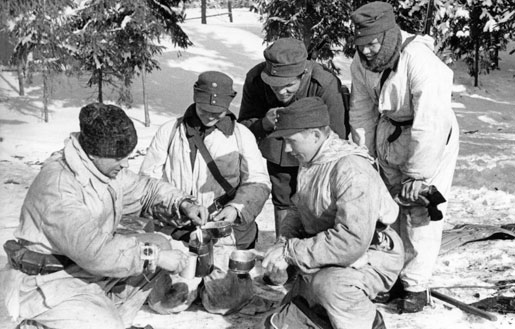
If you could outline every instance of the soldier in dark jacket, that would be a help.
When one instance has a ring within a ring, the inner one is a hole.
[[[303,42],[292,38],[284,38],[278,40],[263,51],[266,61],[257,65],[248,72],[243,89],[243,96],[238,120],[249,128],[256,137],[262,154],[267,161],[267,165],[272,184],[272,201],[274,205],[275,225],[277,235],[279,225],[287,210],[291,205],[290,197],[295,193],[298,167],[298,161],[291,155],[284,151],[284,142],[278,139],[266,137],[275,130],[276,114],[277,109],[285,107],[299,99],[316,96],[321,97],[328,108],[331,128],[342,138],[346,139],[348,133],[345,128],[345,113],[340,81],[337,77],[328,71],[320,64],[308,59],[306,48]]]

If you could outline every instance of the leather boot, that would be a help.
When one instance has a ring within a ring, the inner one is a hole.
[[[377,294],[376,298],[375,298],[371,301],[375,303],[387,304],[393,301],[403,297],[405,295],[405,291],[402,284],[400,280],[398,279],[394,284],[390,290],[386,292],[381,292]]]
[[[428,305],[428,299],[426,290],[419,292],[414,292],[406,291],[403,297],[399,301],[397,305],[397,310],[398,308],[399,313],[416,313],[422,311],[425,306]]]

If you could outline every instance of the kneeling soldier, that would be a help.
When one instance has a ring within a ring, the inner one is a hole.
[[[319,97],[309,97],[297,101],[284,109],[279,109],[276,130],[269,136],[283,139],[286,151],[299,160],[298,189],[293,199],[295,206],[288,214],[281,225],[279,242],[268,250],[263,261],[263,267],[272,274],[285,271],[288,266],[294,266],[300,273],[294,282],[291,290],[283,301],[281,309],[267,318],[265,328],[284,328],[287,324],[293,328],[385,328],[381,315],[371,301],[379,292],[387,291],[394,283],[402,267],[404,258],[402,242],[397,234],[388,226],[397,219],[398,207],[388,192],[378,173],[372,165],[373,161],[366,149],[338,137],[329,127],[330,122],[327,107]]]
[[[127,235],[117,234],[116,229],[124,213],[150,216],[163,220],[190,220],[199,226],[207,220],[207,209],[196,204],[194,198],[175,188],[170,184],[136,174],[128,170],[128,157],[137,144],[137,135],[133,123],[123,110],[113,105],[89,104],[80,110],[80,133],[74,133],[67,139],[63,150],[52,155],[45,163],[29,189],[21,210],[20,224],[14,234],[17,240],[10,240],[4,246],[8,254],[9,264],[7,270],[0,272],[0,280],[10,315],[18,322],[25,320],[51,328],[128,328],[158,278],[168,271],[180,271],[188,258],[182,251],[171,249],[170,242],[161,235],[152,233]]]

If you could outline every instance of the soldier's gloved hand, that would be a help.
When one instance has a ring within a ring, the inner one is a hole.
[[[174,248],[173,250],[161,250],[158,257],[157,262],[157,266],[163,269],[168,271],[177,273],[181,272],[183,268],[187,265],[188,260],[188,256],[183,252]]]
[[[219,212],[213,217],[213,221],[225,221],[229,222],[234,223],[238,217],[238,212],[236,208],[230,205],[227,205]]]
[[[419,195],[423,187],[423,181],[421,180],[417,180],[409,179],[403,183],[401,192],[400,194],[403,199],[413,202],[417,201],[419,199]]]
[[[268,132],[274,130],[276,125],[277,119],[277,113],[276,113],[279,108],[273,108],[269,110],[268,111],[265,116],[262,120],[263,129]]]
[[[190,200],[184,200],[179,207],[180,212],[191,220],[193,224],[197,226],[201,226],[207,223],[208,217],[209,217],[209,213],[206,207],[199,205],[195,203]]]

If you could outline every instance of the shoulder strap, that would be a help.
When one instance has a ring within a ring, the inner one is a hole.
[[[216,164],[211,156],[204,143],[197,132],[192,134],[192,137],[190,137],[198,149],[200,153],[204,159],[210,171],[218,183],[219,183],[226,193],[230,193],[234,190],[233,186],[229,183],[227,181],[222,175],[219,170]]]
[[[168,145],[166,149],[166,157],[164,162],[162,166],[162,173],[163,177],[166,177],[166,171],[167,165],[170,160],[170,150],[172,142],[178,128],[182,122],[183,118],[184,117],[179,117],[176,121],[173,126],[170,135]]]
[[[382,88],[385,82],[389,76],[392,70],[391,68],[387,68],[382,74],[381,76],[380,83],[380,90],[382,90]],[[407,45],[417,37],[417,35],[413,35],[409,37],[402,43],[400,50],[401,54],[404,49],[405,49]]]
[[[179,127],[183,120],[183,117],[181,117],[177,119],[171,131],[169,142],[166,151],[169,152],[173,139],[174,136],[178,127]]]

